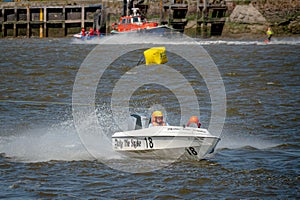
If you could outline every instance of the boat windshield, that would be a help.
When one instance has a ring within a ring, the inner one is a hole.
[[[122,20],[122,24],[125,24],[126,23],[126,19],[124,17]]]
[[[139,22],[139,18],[137,17],[133,17],[133,23],[138,23]]]

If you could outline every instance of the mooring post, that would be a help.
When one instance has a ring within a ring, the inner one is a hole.
[[[171,3],[169,4],[168,13],[168,26],[171,26],[172,15],[171,14]]]
[[[43,24],[44,28],[44,32],[42,33],[44,33],[44,37],[48,37],[48,33],[47,30],[48,32],[47,27],[47,7],[45,6],[43,7],[44,13],[44,15],[43,22],[44,20]]]
[[[196,19],[196,23],[195,36],[197,37],[198,36],[199,26],[200,12],[200,7],[199,9],[200,4],[200,0],[197,0],[197,8]]]
[[[202,37],[204,37],[204,38],[208,35],[206,34],[207,32],[207,23],[206,19],[207,15],[207,0],[204,0],[203,3],[202,17],[201,32]]]
[[[18,10],[15,6],[14,12],[15,20],[14,18],[15,21],[13,23],[13,37],[17,37],[17,14],[18,16],[17,12]]]
[[[160,24],[163,20],[163,4],[162,0],[160,0],[159,4],[160,14]]]
[[[2,37],[5,37],[5,26],[3,21],[2,24]],[[5,14],[4,10],[6,9],[2,8],[1,10],[3,18],[4,18],[4,14]]]
[[[67,34],[67,30],[65,22],[66,20],[66,15],[65,6],[63,6],[62,10],[63,16],[62,21],[63,19],[62,26],[62,27],[64,31],[64,36],[68,35]]]
[[[26,10],[27,14],[26,12],[27,16],[27,26],[26,35],[29,39],[30,35],[30,9],[28,5],[26,8],[27,12]]]
[[[44,23],[40,24],[40,38],[43,38],[43,24]],[[43,8],[40,8],[40,22],[43,22]]]
[[[85,12],[85,8],[83,4],[82,7],[81,12],[82,10],[81,15],[81,27],[84,28],[85,28],[84,18]]]

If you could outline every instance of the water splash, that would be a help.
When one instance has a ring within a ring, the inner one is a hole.
[[[36,162],[46,161],[53,160],[64,160],[68,161],[75,160],[79,160],[86,159],[90,161],[91,157],[82,145],[73,127],[67,127],[69,122],[65,122],[60,125],[54,128],[50,127],[40,129],[28,130],[17,135],[5,137],[0,137],[0,152],[3,152],[8,157],[15,161]]]
[[[82,160],[109,159],[121,158],[121,157],[112,151],[111,144],[107,144],[104,140],[99,140],[94,142],[97,147],[99,158],[96,158],[87,151],[80,138],[74,125],[74,120],[69,120],[47,127],[28,130],[11,136],[0,136],[0,153],[4,153],[6,157],[7,157],[14,161],[29,162],[41,162],[53,160],[71,161]],[[89,130],[90,123],[88,123],[88,118],[85,114],[83,120],[87,130]],[[93,135],[87,132],[87,135],[92,142],[94,139]]]

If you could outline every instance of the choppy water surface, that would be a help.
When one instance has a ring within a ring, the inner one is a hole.
[[[0,198],[45,198],[64,199],[68,198],[157,199],[179,198],[188,199],[194,198],[203,199],[219,198],[240,199],[300,199],[299,186],[299,147],[300,59],[299,55],[300,49],[299,38],[275,40],[270,44],[266,45],[261,42],[251,41],[199,41],[211,56],[218,67],[225,85],[227,101],[227,114],[221,141],[218,145],[214,155],[198,162],[179,161],[158,170],[140,173],[129,173],[109,167],[132,163],[132,168],[138,167],[147,170],[147,162],[144,166],[131,160],[115,158],[113,154],[107,152],[107,146],[102,147],[103,152],[101,159],[95,159],[83,146],[75,128],[72,113],[72,93],[76,75],[81,64],[97,43],[62,39],[34,39],[0,40],[0,79],[0,119],[1,123],[0,136]],[[96,93],[96,112],[101,126],[105,126],[108,135],[117,130],[115,122],[111,120],[111,111],[107,108],[110,103],[111,90],[120,76],[126,73],[139,58],[143,50],[126,55],[112,64],[101,81]],[[149,84],[138,89],[134,94],[129,104],[133,111],[145,112],[154,104],[162,105],[168,114],[168,123],[175,125],[179,122],[178,115],[179,111],[178,100],[170,88],[164,88]],[[169,53],[170,66],[182,68],[182,73],[188,76],[198,97],[201,113],[201,120],[204,127],[208,127],[211,101],[204,81],[189,69],[186,63]],[[86,115],[81,119],[87,121],[87,133],[90,126]],[[157,76],[165,77],[158,72]]]

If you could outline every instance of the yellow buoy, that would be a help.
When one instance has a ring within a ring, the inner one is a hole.
[[[157,64],[163,64],[169,61],[166,55],[166,48],[164,47],[154,47],[149,49],[145,51],[144,50],[144,54],[146,65]]]

